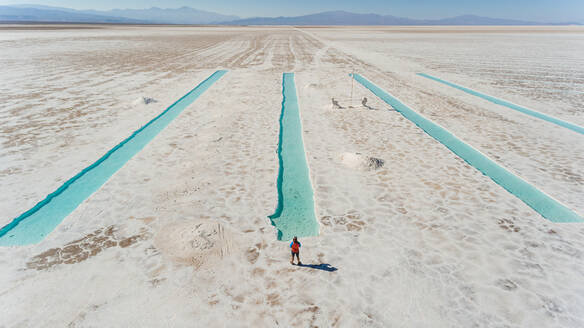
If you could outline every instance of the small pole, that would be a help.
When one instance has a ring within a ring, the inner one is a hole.
[[[354,68],[353,68],[351,76],[352,78],[351,88],[350,105],[351,109],[353,107],[352,105],[353,93],[354,77]]]

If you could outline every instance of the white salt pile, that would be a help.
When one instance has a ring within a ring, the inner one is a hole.
[[[142,104],[148,105],[149,104],[158,102],[156,99],[148,97],[140,97],[138,98],[132,102],[132,105],[136,106]]]
[[[371,170],[375,170],[383,166],[385,162],[383,159],[372,157],[365,156],[359,153],[352,153],[346,152],[340,155],[340,159],[343,164],[348,167],[354,169],[366,171]]]

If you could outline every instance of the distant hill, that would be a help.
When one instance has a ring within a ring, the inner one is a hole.
[[[467,15],[435,20],[422,20],[405,18],[388,15],[368,14],[360,14],[341,11],[330,11],[315,14],[292,17],[260,17],[243,19],[229,22],[225,24],[246,25],[549,25],[549,24],[516,20],[502,19],[483,17],[472,15]]]
[[[542,25],[542,23],[526,21],[503,19],[484,17],[473,15],[463,15],[450,18],[441,19],[437,20],[424,20],[424,25],[508,25]]]
[[[291,17],[260,17],[243,19],[230,22],[226,24],[247,25],[411,25],[415,20],[386,15],[385,16],[374,14],[358,14],[342,11],[331,11],[301,16]]]
[[[218,13],[199,10],[188,7],[184,7],[173,9],[165,9],[154,7],[147,9],[116,9],[108,11],[85,11],[83,12],[88,13],[118,17],[128,18],[164,24],[214,24],[229,21],[238,20],[239,16],[217,14]]]
[[[238,20],[239,16],[226,15],[185,7],[173,9],[164,9],[155,7],[147,9],[116,9],[107,11],[87,10],[76,10],[68,8],[44,6],[31,4],[24,5],[0,6],[0,21],[8,22],[12,21],[29,22],[68,22],[91,23],[137,23],[160,24],[214,24],[229,21]]]
[[[67,11],[55,9],[46,9],[6,6],[0,6],[0,22],[42,22],[83,23],[144,23],[138,20],[118,17],[111,17],[72,11]]]
[[[236,25],[581,25],[577,23],[545,23],[483,17],[472,15],[467,15],[435,20],[423,20],[376,14],[360,14],[343,11],[331,11],[307,15],[291,17],[260,17],[241,19],[237,16],[227,15],[184,7],[173,9],[152,8],[146,9],[116,9],[107,11],[89,10],[76,10],[67,8],[38,5],[13,5],[9,6],[0,6],[0,22],[47,22],[88,23],[163,24],[213,24]]]

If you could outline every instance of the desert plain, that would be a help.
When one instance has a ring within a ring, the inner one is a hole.
[[[427,73],[583,126],[584,120],[584,27],[273,27],[62,25],[1,25],[0,34],[0,227],[9,223],[173,103],[217,69],[229,71],[37,245],[0,247],[0,327],[315,327],[584,327],[584,223],[555,223],[548,220],[446,148],[348,76],[358,72],[539,189],[584,217],[584,135],[503,107],[417,75]],[[290,266],[288,242],[279,241],[268,217],[277,206],[278,144],[283,72],[294,72],[306,151],[320,235],[301,238],[304,267]],[[383,159],[383,166],[372,168],[360,160],[369,157]]]

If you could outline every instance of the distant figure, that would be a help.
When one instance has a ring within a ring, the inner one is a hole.
[[[333,98],[331,98],[333,107],[335,109],[343,109],[345,108],[341,106],[338,102],[338,101]]]
[[[290,245],[291,251],[291,260],[290,262],[293,266],[294,264],[294,256],[296,256],[298,261],[298,265],[302,265],[302,264],[299,257],[299,252],[301,245],[296,236],[293,239],[293,240]]]

